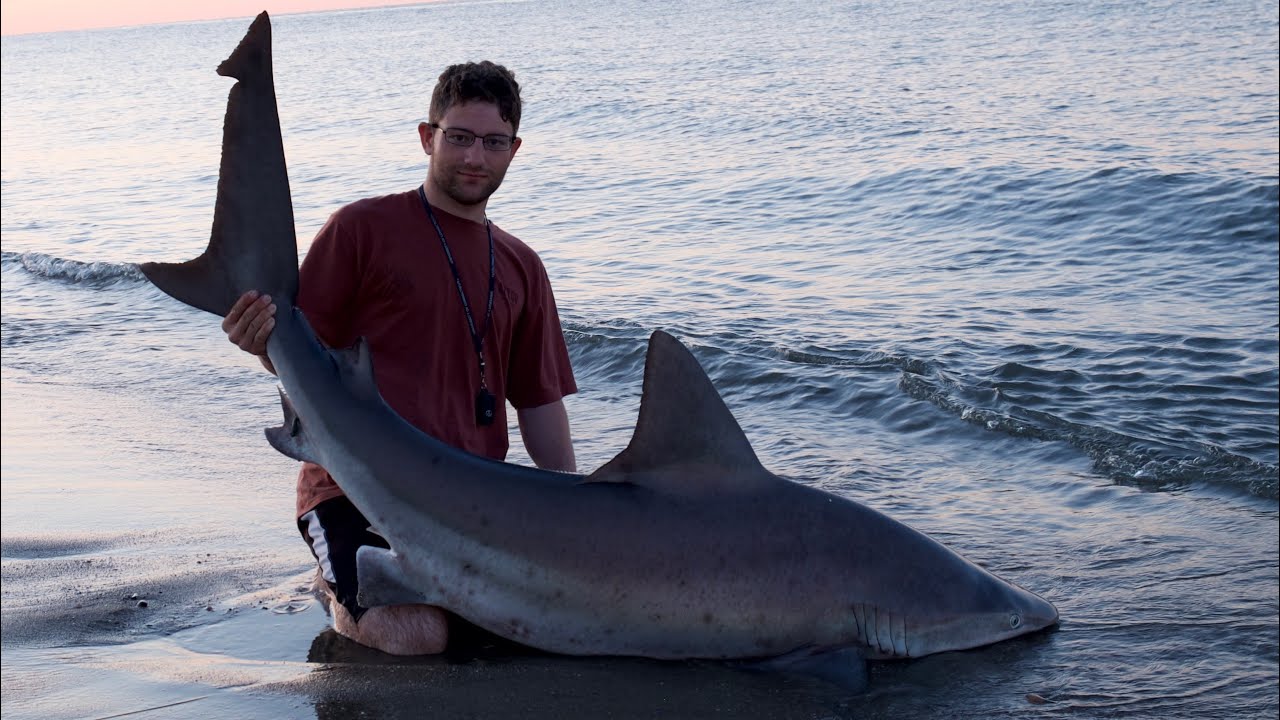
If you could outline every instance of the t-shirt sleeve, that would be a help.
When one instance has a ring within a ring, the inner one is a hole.
[[[530,284],[524,309],[513,331],[511,354],[509,361],[507,392],[508,399],[516,409],[525,409],[551,403],[577,391],[565,341],[549,279],[540,260],[535,255],[529,269]]]
[[[299,288],[297,304],[321,340],[330,347],[347,347],[355,342],[354,330],[355,324],[354,309],[359,307],[360,273],[356,243],[350,232],[344,225],[339,213],[334,213],[316,236],[300,267]]]

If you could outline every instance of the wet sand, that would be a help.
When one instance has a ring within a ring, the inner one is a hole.
[[[851,696],[813,680],[753,672],[716,663],[662,662],[622,658],[578,658],[554,656],[514,646],[474,629],[458,635],[457,645],[442,657],[396,658],[357,645],[332,632],[322,606],[307,593],[313,572],[309,564],[264,569],[257,559],[217,553],[191,554],[186,546],[164,545],[170,534],[4,539],[3,668],[3,717],[52,720],[94,718],[349,718],[494,717],[559,718],[744,717],[817,718],[845,716]],[[146,554],[129,553],[140,544],[150,545]]]
[[[178,404],[125,405],[94,391],[8,376],[4,380],[4,519],[0,547],[3,601],[0,605],[0,712],[6,720],[75,720],[115,718],[578,717],[839,717],[844,694],[809,689],[810,681],[736,670],[714,663],[665,663],[630,659],[557,657],[525,651],[477,634],[467,646],[435,658],[394,658],[351,643],[333,633],[324,611],[308,592],[315,565],[292,523],[294,463],[261,448],[262,412],[251,406],[236,409],[231,418],[194,418]]]
[[[754,672],[714,662],[659,662],[636,659],[563,657],[536,653],[478,634],[440,658],[395,658],[356,645],[331,632],[325,611],[307,593],[315,565],[292,523],[294,463],[261,450],[261,413],[250,407],[225,422],[227,429],[187,430],[180,409],[123,408],[83,391],[4,378],[4,523],[0,546],[3,598],[0,604],[0,712],[6,720],[104,720],[108,718],[600,718],[808,718],[948,716],[948,704],[967,702],[949,689],[964,687],[998,699],[992,713],[1020,715],[1030,709],[1024,694],[1034,692],[1053,698],[1053,689],[1012,682],[1047,642],[1045,636],[911,662],[872,664],[870,690],[860,696],[809,678]]]
[[[314,570],[309,562],[266,564],[250,554],[194,553],[171,533],[50,539],[5,538],[1,709],[5,720],[105,720],[109,718],[465,718],[805,718],[892,717],[938,706],[939,696],[916,692],[945,680],[949,687],[989,683],[991,668],[1014,666],[1048,640],[1039,636],[970,653],[953,653],[912,662],[872,664],[870,691],[857,695],[815,679],[757,671],[723,663],[555,656],[516,646],[477,629],[459,625],[448,653],[438,657],[397,658],[357,645],[333,632],[323,609],[308,591]],[[1030,709],[1022,694],[1046,688],[1007,688],[1005,713]]]

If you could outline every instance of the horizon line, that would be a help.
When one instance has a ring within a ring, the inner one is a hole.
[[[466,2],[466,0],[378,0],[378,4],[360,5],[358,0],[351,4],[332,7],[286,10],[277,12],[265,9],[245,15],[237,13],[205,17],[201,16],[109,25],[94,25],[56,29],[26,30],[11,33],[0,27],[0,37],[11,38],[102,31],[111,31],[163,26],[220,22],[242,18],[251,19],[261,12],[269,12],[271,18],[328,13],[363,11],[372,11],[451,2]]]

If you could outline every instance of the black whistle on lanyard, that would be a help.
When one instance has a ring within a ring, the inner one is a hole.
[[[478,426],[487,426],[493,424],[496,414],[496,399],[486,388],[482,388],[478,393],[476,397],[476,422]]]

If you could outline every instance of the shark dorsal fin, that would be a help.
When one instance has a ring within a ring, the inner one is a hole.
[[[653,471],[675,467],[696,468],[702,472],[683,473],[680,482],[727,484],[739,484],[768,475],[758,460],[746,436],[697,360],[688,349],[672,336],[657,330],[651,337],[646,358],[642,395],[637,425],[630,443],[624,451],[589,477],[588,482],[632,482],[638,484],[652,484],[668,474]]]

